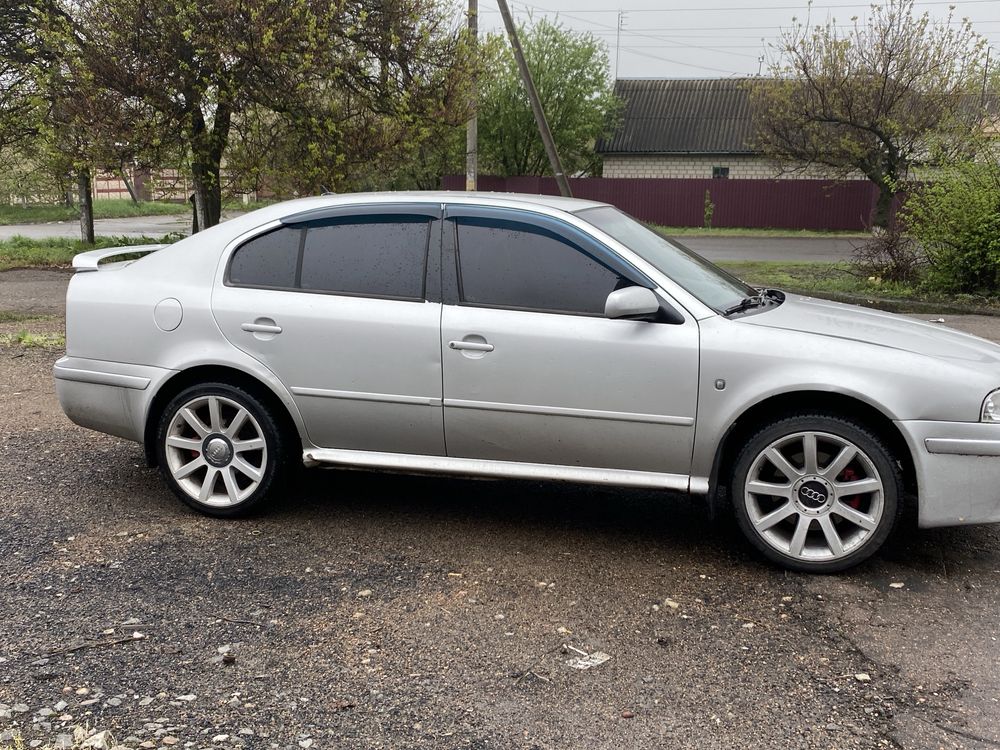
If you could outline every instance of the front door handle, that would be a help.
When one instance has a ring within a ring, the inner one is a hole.
[[[457,350],[467,350],[481,352],[491,352],[495,349],[492,344],[483,342],[456,340],[449,341],[449,348]]]
[[[263,318],[259,318],[251,323],[244,322],[241,326],[241,330],[252,333],[281,334],[282,328],[271,319]]]

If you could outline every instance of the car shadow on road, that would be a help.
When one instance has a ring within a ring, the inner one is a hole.
[[[293,492],[273,503],[269,512],[277,517],[308,517],[319,524],[342,515],[379,523],[412,524],[416,533],[428,525],[448,525],[458,534],[495,536],[500,532],[548,536],[570,536],[600,545],[611,540],[654,548],[675,558],[707,559],[777,571],[754,556],[725,507],[713,516],[704,497],[668,492],[564,483],[509,480],[474,480],[450,477],[416,476],[363,471],[318,469],[303,472]],[[906,513],[888,544],[869,561],[850,574],[865,578],[901,572],[916,576],[951,576],[961,569],[993,570],[1000,562],[1000,529],[997,525],[934,529],[918,529],[915,513]]]
[[[572,535],[577,538],[592,535],[595,541],[611,537],[660,546],[695,555],[730,551],[742,558],[747,554],[728,524],[712,519],[703,498],[668,492],[552,482],[512,480],[481,480],[447,477],[403,475],[380,472],[317,469],[303,472],[292,490],[271,504],[266,514],[271,517],[307,518],[318,523],[337,522],[337,517],[414,526],[414,530],[447,525],[457,533],[495,536],[500,532],[539,535]]]

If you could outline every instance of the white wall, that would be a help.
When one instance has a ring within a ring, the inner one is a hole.
[[[800,171],[782,171],[777,162],[756,155],[714,156],[688,155],[651,155],[604,155],[603,177],[611,178],[618,177],[631,178],[712,178],[713,167],[729,167],[729,179],[837,179],[833,173],[817,165]],[[864,179],[860,174],[853,179]]]

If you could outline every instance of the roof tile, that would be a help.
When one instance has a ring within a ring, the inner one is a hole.
[[[730,154],[757,153],[749,144],[752,131],[750,96],[745,84],[746,79],[618,79],[615,88],[616,94],[624,100],[625,105],[622,122],[616,132],[598,143],[597,149],[599,153]]]

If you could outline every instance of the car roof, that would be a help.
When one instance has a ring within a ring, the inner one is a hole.
[[[519,208],[540,208],[553,211],[575,212],[608,204],[592,201],[544,195],[508,193],[452,191],[400,191],[386,192],[328,194],[285,201],[267,206],[244,216],[256,220],[258,224],[269,220],[284,219],[305,213],[343,206],[385,203],[442,203]]]
[[[513,202],[541,206],[569,212],[574,212],[589,208],[604,206],[609,204],[589,200],[549,195],[518,193],[475,191],[403,191],[405,192],[373,193],[368,195],[388,196],[392,197],[396,196],[415,199],[439,201],[446,203],[465,203],[485,205],[509,205]]]

